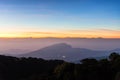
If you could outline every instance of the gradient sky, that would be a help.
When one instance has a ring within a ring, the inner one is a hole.
[[[99,37],[108,38],[120,38],[120,4],[120,0],[0,0],[0,37],[63,37],[80,37],[95,38]]]

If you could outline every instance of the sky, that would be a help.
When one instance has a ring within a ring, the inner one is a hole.
[[[120,38],[120,4],[120,0],[0,0],[0,37],[13,38],[20,38],[31,37],[35,38],[48,37],[53,37],[62,38],[69,37],[73,38],[77,37],[84,38],[100,38],[98,37],[107,38]]]

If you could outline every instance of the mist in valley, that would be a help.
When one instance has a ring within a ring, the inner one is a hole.
[[[41,49],[48,46],[60,43],[65,43],[70,45],[74,48],[84,48],[94,50],[110,50],[119,49],[120,47],[120,39],[100,39],[98,38],[94,39],[78,38],[66,38],[62,39],[58,38],[45,38],[37,39],[28,38],[24,39],[0,39],[0,53],[3,54],[20,54],[30,52],[36,50]]]

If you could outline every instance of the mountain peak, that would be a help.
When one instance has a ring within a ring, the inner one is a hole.
[[[53,48],[54,46],[57,47],[61,47],[65,48],[66,47],[71,48],[71,45],[69,45],[65,43],[60,43],[52,45]]]

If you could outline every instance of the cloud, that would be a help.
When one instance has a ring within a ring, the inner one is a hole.
[[[101,31],[108,32],[120,32],[120,30],[116,30],[108,29],[79,29],[75,30],[66,30],[70,32],[70,31],[73,32],[78,32],[76,33],[83,32],[103,32]]]
[[[9,32],[12,34],[25,34],[23,35],[28,34],[58,34],[55,32]]]
[[[120,38],[120,34],[119,36],[120,32],[120,30],[104,29],[83,29],[79,30],[69,30],[66,32],[70,33],[77,34],[87,37],[96,37],[94,38],[98,37],[109,38]]]

